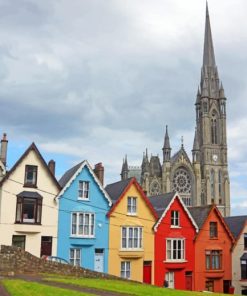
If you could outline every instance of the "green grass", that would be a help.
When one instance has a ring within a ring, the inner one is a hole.
[[[125,293],[126,295],[145,296],[189,296],[224,295],[218,293],[210,294],[198,292],[194,292],[175,290],[164,288],[160,288],[153,286],[135,283],[126,281],[114,280],[102,279],[98,279],[80,278],[51,276],[46,278],[46,280],[55,281],[72,284],[84,287],[89,287],[102,290]]]
[[[2,280],[1,282],[11,296],[64,296],[92,296],[92,294],[83,293],[69,290],[45,285],[37,283],[11,279],[12,280]]]

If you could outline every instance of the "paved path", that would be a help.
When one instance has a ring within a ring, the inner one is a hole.
[[[13,279],[17,279],[15,278],[21,279],[27,281],[37,282],[38,283],[50,286],[52,286],[75,291],[88,293],[93,295],[104,296],[126,296],[127,294],[115,292],[106,291],[93,288],[78,286],[78,285],[62,283],[58,282],[48,281],[43,279],[42,276],[38,275],[28,275],[24,274],[26,275],[18,275],[13,277]],[[0,296],[9,296],[9,294],[1,294],[1,290],[0,292]],[[133,294],[128,294],[130,296]]]

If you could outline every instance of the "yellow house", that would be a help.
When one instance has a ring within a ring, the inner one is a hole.
[[[134,177],[126,180],[120,181],[106,186],[106,190],[112,199],[113,205],[108,214],[109,222],[109,274],[119,276],[133,280],[153,284],[154,282],[154,237],[153,226],[157,220],[157,215],[142,189]]]

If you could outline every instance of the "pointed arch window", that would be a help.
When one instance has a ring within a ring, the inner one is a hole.
[[[217,126],[218,122],[217,124],[217,119],[216,112],[213,112],[211,122],[211,140],[212,144],[218,144],[218,140],[217,131],[218,133],[217,129],[218,130]]]
[[[211,170],[210,177],[210,186],[211,194],[211,198],[214,199],[215,195],[215,174],[214,170]]]
[[[221,198],[222,194],[222,173],[220,169],[218,172],[218,183],[219,195]]]

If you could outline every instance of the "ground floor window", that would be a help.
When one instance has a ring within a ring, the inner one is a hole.
[[[243,280],[247,279],[247,259],[245,260],[241,260],[241,279]]]
[[[25,250],[25,248],[26,236],[24,235],[13,235],[12,238],[12,245],[18,247],[19,247]]]
[[[243,295],[247,295],[247,289],[243,289],[241,293]]]
[[[81,249],[77,248],[71,248],[70,251],[70,263],[73,265],[78,266],[82,265],[80,264],[81,262]]]
[[[174,272],[167,272],[165,276],[165,278],[167,285],[168,288],[173,288],[175,287],[174,280]]]
[[[214,282],[212,280],[208,280],[207,282],[206,280],[205,289],[208,291],[213,292],[214,290]]]
[[[130,279],[130,261],[122,261],[121,264],[121,277],[124,278]]]

